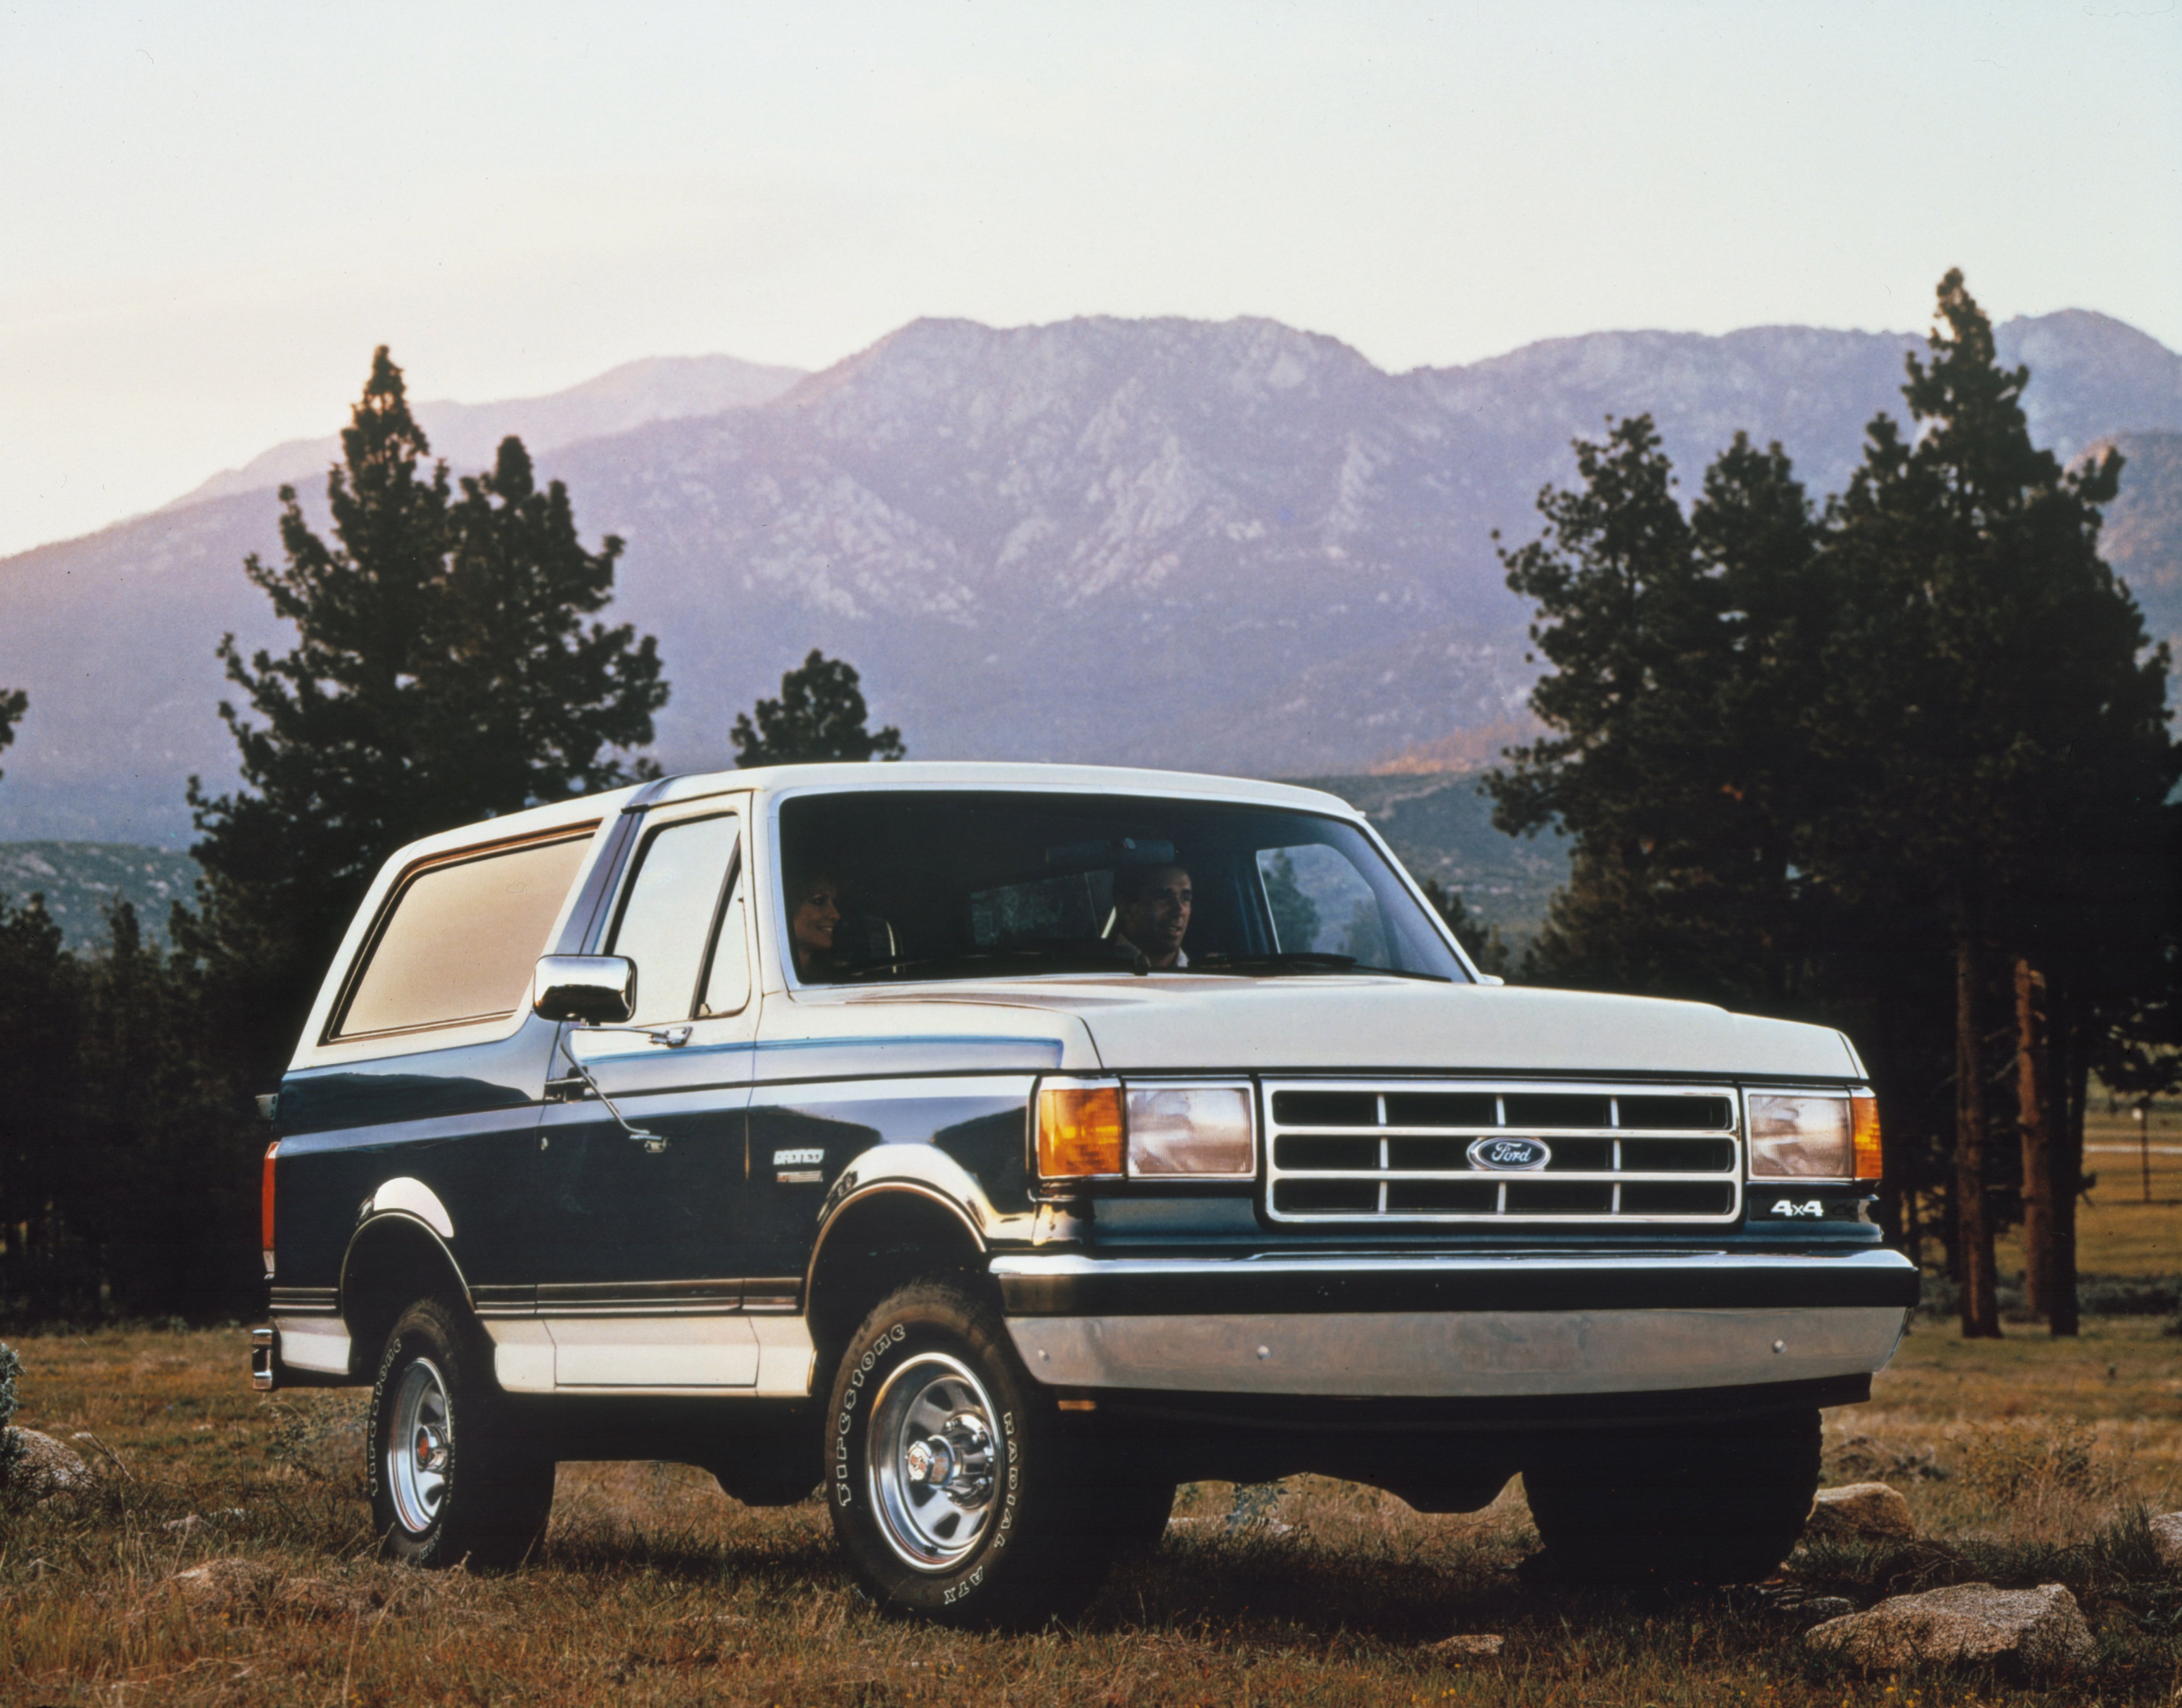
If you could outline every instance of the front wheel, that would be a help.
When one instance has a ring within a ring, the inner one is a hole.
[[[1062,1433],[1051,1396],[1027,1376],[995,1311],[955,1281],[930,1278],[907,1284],[879,1303],[856,1333],[836,1373],[828,1412],[827,1494],[838,1539],[861,1584],[883,1610],[962,1622],[1025,1622],[1076,1611],[1096,1592],[1110,1560],[1110,1544],[1086,1515],[1094,1491],[1085,1486],[1090,1456]]]
[[[482,1339],[446,1304],[427,1298],[409,1306],[390,1332],[373,1389],[367,1435],[368,1472],[374,1524],[389,1556],[418,1566],[508,1566],[519,1562],[542,1539],[553,1494],[554,1462],[529,1449],[504,1415],[504,1400],[488,1372]]]
[[[1722,1583],[1755,1581],[1768,1577],[1794,1547],[1811,1509],[1819,1473],[1820,1418],[1815,1410],[1708,1427],[1601,1434],[1562,1443],[1524,1467],[1525,1485],[1534,1522],[1547,1548],[1542,1563],[1553,1574],[1571,1581],[1615,1583]]]

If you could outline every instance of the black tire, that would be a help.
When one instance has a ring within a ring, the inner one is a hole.
[[[522,1562],[543,1537],[553,1494],[554,1462],[528,1445],[507,1417],[505,1400],[490,1372],[490,1346],[459,1312],[440,1300],[425,1298],[407,1307],[390,1334],[373,1388],[367,1434],[367,1470],[374,1526],[389,1557],[419,1567],[507,1567]]]
[[[1792,1550],[1808,1519],[1819,1475],[1820,1420],[1814,1410],[1708,1428],[1603,1434],[1560,1443],[1524,1467],[1525,1485],[1534,1522],[1546,1546],[1543,1570],[1562,1581],[1614,1584],[1717,1584],[1758,1581],[1769,1576]]]
[[[928,1278],[905,1284],[879,1303],[855,1333],[836,1372],[826,1417],[826,1494],[838,1539],[861,1585],[883,1611],[956,1623],[1024,1625],[1078,1611],[1103,1583],[1112,1553],[1110,1539],[1084,1517],[1096,1490],[1087,1473],[1096,1456],[1063,1431],[1053,1397],[1025,1371],[996,1310],[956,1280]]]

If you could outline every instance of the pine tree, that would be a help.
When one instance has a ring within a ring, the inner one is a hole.
[[[26,713],[28,703],[27,696],[23,690],[0,690],[0,749],[3,749],[12,743],[17,725]]]
[[[448,516],[448,567],[424,636],[428,662],[419,682],[431,708],[421,731],[416,768],[423,788],[416,809],[424,819],[457,824],[525,805],[615,787],[631,777],[657,774],[645,760],[627,766],[606,750],[638,748],[652,739],[652,717],[667,699],[654,638],[636,640],[633,626],[582,623],[610,601],[622,541],[609,535],[595,554],[581,546],[562,483],[538,491],[530,459],[518,438],[504,440],[490,474],[463,479]]]
[[[124,901],[108,910],[107,940],[97,952],[78,957],[84,990],[77,1071],[80,1091],[69,1141],[78,1159],[63,1206],[67,1220],[97,1251],[100,1278],[111,1309],[125,1316],[209,1316],[250,1308],[263,1295],[255,1234],[263,1129],[234,1106],[222,1073],[233,1052],[222,1047],[219,1005],[206,1001],[198,970],[145,938],[132,908]]]
[[[1504,979],[1511,971],[1511,955],[1498,927],[1489,928],[1467,908],[1459,890],[1427,876],[1421,885],[1426,899],[1443,918],[1481,972]]]
[[[77,963],[63,948],[62,934],[36,894],[19,906],[0,897],[0,1026],[11,1043],[0,1065],[0,1313],[55,1314],[80,1311],[97,1297],[97,1263],[64,1213],[69,1192],[84,1180],[83,1160],[74,1149],[83,994]]]
[[[1778,446],[1761,452],[1740,435],[1707,472],[1702,496],[1686,517],[1651,420],[1642,416],[1614,424],[1604,443],[1576,443],[1580,488],[1541,494],[1544,537],[1503,555],[1510,587],[1537,603],[1532,640],[1553,670],[1537,685],[1531,704],[1553,734],[1510,755],[1512,765],[1487,779],[1500,828],[1520,835],[1559,824],[1574,839],[1571,882],[1555,899],[1533,953],[1532,974],[1558,982],[1662,992],[1779,1011],[1808,995],[1804,940],[1825,935],[1799,923],[1819,907],[1796,875],[1792,829],[1812,780],[1800,760],[1795,717],[1807,694],[1815,638],[1818,530],[1803,490]]]
[[[1928,358],[1908,363],[1912,436],[1881,416],[1851,490],[1814,518],[1784,457],[1736,441],[1685,516],[1649,423],[1638,417],[1578,451],[1579,488],[1542,494],[1544,536],[1504,557],[1511,586],[1537,602],[1533,639],[1550,667],[1532,702],[1551,733],[1489,781],[1504,829],[1565,828],[1575,840],[1572,869],[1526,972],[1553,981],[1692,996],[1842,1026],[1859,1039],[1889,1112],[1882,1220],[1914,1247],[1926,1195],[1938,1198],[1969,1333],[1997,1332],[1991,1235],[2010,1206],[2013,1156],[1992,1140],[2013,1122],[2034,1172],[2025,1190],[2057,1333],[2074,1323],[2072,1234],[2086,1079],[2094,1061],[2121,1061],[2129,1038],[2157,1036],[2182,959],[2174,890],[2175,811],[2161,806],[2179,768],[2164,724],[2165,651],[2147,646],[2135,604],[2097,557],[2098,507],[2115,490],[2113,459],[2068,474],[2030,441],[2019,402],[2027,373],[1996,365],[1989,323],[1951,274]],[[2018,1113],[1994,1092],[2006,1059],[1991,1044],[2013,1034],[2035,1057],[2013,1078],[2034,1107]],[[2013,1001],[2016,958],[2025,962],[2024,1005]]]
[[[739,768],[838,761],[855,762],[900,760],[906,755],[898,729],[889,725],[874,733],[867,730],[867,709],[856,670],[844,660],[829,660],[814,648],[801,666],[784,674],[779,700],[759,699],[752,714],[738,714],[731,735]]]
[[[178,942],[201,962],[256,1042],[258,1079],[284,1056],[347,920],[380,863],[407,841],[462,824],[645,774],[610,751],[647,743],[665,693],[653,640],[579,620],[606,602],[621,544],[610,535],[595,554],[579,544],[566,491],[557,481],[539,493],[520,441],[508,440],[491,474],[464,480],[457,500],[410,412],[402,373],[382,346],[327,482],[334,542],[313,531],[291,486],[280,489],[282,566],[249,558],[245,571],[298,635],[291,652],[243,657],[230,635],[219,650],[248,708],[219,707],[240,751],[243,790],[213,797],[191,779],[202,868],[198,915],[177,918]]]
[[[1904,396],[1918,431],[1909,440],[1884,415],[1869,427],[1864,462],[1830,517],[1828,555],[1841,610],[1810,715],[1819,764],[1845,781],[1812,821],[1808,868],[1852,897],[1901,890],[1945,923],[1953,971],[1955,1127],[1953,1200],[1965,1334],[1997,1334],[1992,1200],[2001,1160],[1992,1153],[1990,1037],[2006,1002],[2015,955],[2081,966],[2082,926],[2096,920],[2101,890],[2140,895],[2163,800],[2178,774],[2164,723],[2165,650],[2149,648],[2135,603],[2097,557],[2099,508],[2118,488],[2117,457],[2069,472],[2032,443],[2020,402],[2029,371],[1998,365],[1990,322],[1952,270],[1941,280],[1928,358],[1909,357]]]

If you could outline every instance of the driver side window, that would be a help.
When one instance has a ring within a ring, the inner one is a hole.
[[[606,951],[634,960],[637,969],[634,1025],[654,1025],[687,1020],[694,1015],[731,1012],[748,1000],[748,979],[737,890],[738,819],[731,813],[671,823],[647,835]],[[717,936],[721,950],[707,957]]]

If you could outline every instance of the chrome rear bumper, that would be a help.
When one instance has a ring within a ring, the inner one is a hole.
[[[1916,1291],[1916,1272],[1896,1253],[1869,1249],[1832,1259],[1695,1253],[1639,1257],[1565,1258],[1546,1256],[1438,1259],[1116,1260],[1028,1255],[995,1257],[1011,1338],[1033,1374],[1053,1386],[1177,1393],[1459,1399],[1669,1393],[1869,1378],[1893,1356]]]

